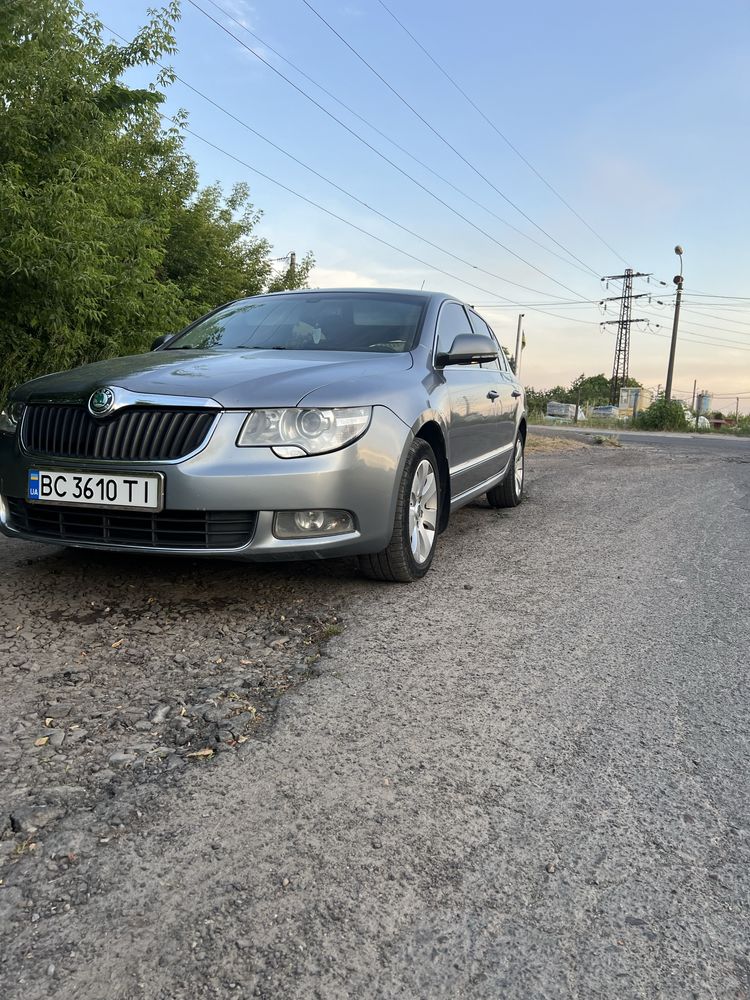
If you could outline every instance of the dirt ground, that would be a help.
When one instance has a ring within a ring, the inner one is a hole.
[[[351,561],[266,566],[93,554],[0,540],[0,832],[0,995],[6,1000],[169,1000],[395,998],[750,998],[750,812],[747,650],[750,646],[750,463],[746,452],[711,454],[675,446],[530,452],[526,501],[515,511],[496,511],[479,502],[456,515],[425,581],[408,587],[364,581]]]

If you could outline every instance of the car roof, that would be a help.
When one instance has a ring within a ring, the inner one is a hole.
[[[385,294],[391,295],[398,294],[406,294],[419,297],[425,300],[452,300],[464,302],[460,297],[446,293],[419,289],[371,287],[332,287],[330,288],[310,288],[290,290],[281,290],[277,292],[261,293],[256,296],[243,296],[242,299],[247,298],[261,297],[265,295],[302,295],[314,293],[329,293],[333,294],[346,293]]]

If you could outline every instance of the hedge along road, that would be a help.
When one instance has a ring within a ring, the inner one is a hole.
[[[750,996],[747,683],[750,477],[746,454],[714,456],[664,448],[592,448],[531,457],[527,503],[508,513],[476,505],[458,515],[425,582],[408,588],[367,583],[346,563],[269,568],[119,559],[2,543],[2,601],[7,614],[3,675],[3,812],[15,817],[3,833],[1,994],[8,998],[312,998],[746,997]],[[223,740],[234,748],[196,758],[190,749]],[[34,743],[63,730],[61,746]]]

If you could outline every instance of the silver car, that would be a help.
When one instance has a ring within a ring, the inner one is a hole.
[[[85,548],[235,557],[263,560],[357,555],[365,574],[380,580],[412,581],[427,573],[439,534],[447,527],[451,513],[485,493],[492,507],[515,507],[522,499],[527,424],[523,391],[490,327],[473,309],[448,295],[428,292],[362,289],[288,292],[244,298],[222,306],[175,335],[158,338],[149,354],[114,359],[38,378],[16,388],[0,418],[0,529],[9,536]]]

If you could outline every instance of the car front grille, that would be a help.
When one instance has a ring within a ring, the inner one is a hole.
[[[215,410],[141,407],[132,407],[105,418],[94,418],[83,405],[29,404],[23,416],[21,439],[23,446],[28,452],[55,457],[130,461],[169,460],[179,459],[193,452],[205,442],[217,414]]]
[[[21,499],[8,499],[9,523],[12,528],[35,536],[67,542],[94,542],[137,547],[187,549],[230,549],[242,547],[252,539],[258,515],[255,511],[199,511],[167,510],[156,513],[139,511],[113,511],[31,503]]]

